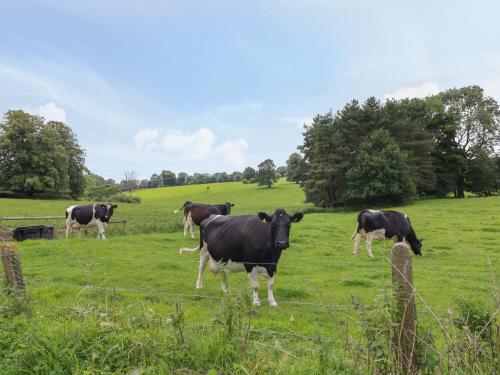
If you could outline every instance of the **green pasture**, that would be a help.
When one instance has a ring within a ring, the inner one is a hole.
[[[18,246],[30,300],[31,318],[48,337],[79,328],[79,322],[91,313],[99,322],[99,315],[117,311],[128,317],[148,317],[161,320],[169,318],[176,301],[180,301],[192,329],[210,326],[221,307],[220,279],[206,270],[203,290],[195,290],[198,254],[179,255],[179,247],[196,247],[198,241],[182,236],[181,229],[182,216],[171,213],[187,200],[220,203],[227,201],[235,203],[234,213],[271,212],[280,206],[292,211],[309,207],[298,185],[282,182],[270,189],[236,183],[204,185],[145,190],[134,193],[142,198],[142,204],[120,204],[115,218],[127,217],[129,235],[114,233],[111,225],[107,242],[93,237],[21,242]],[[300,336],[317,337],[341,343],[347,329],[355,338],[359,331],[351,304],[354,299],[368,304],[389,294],[391,289],[390,242],[374,242],[374,259],[368,258],[363,244],[357,257],[353,257],[351,236],[354,231],[356,212],[307,213],[302,222],[292,225],[291,247],[285,251],[280,261],[274,289],[278,306],[275,310],[266,305],[265,280],[261,279],[261,305],[252,319],[253,338],[273,344],[275,339],[285,342],[299,360],[289,359],[289,365],[308,357],[308,350],[318,345]],[[418,291],[417,304],[419,320],[439,334],[443,318],[453,311],[457,299],[465,297],[492,309],[498,276],[500,256],[500,197],[426,200],[403,207],[394,207],[410,216],[418,237],[423,237],[423,257],[413,257],[415,287]],[[19,199],[0,199],[0,216],[58,215],[72,202]],[[231,293],[236,294],[249,288],[246,274],[233,274],[228,276]],[[133,336],[139,328],[137,321],[123,328]]]
[[[150,232],[169,232],[178,230],[182,228],[182,213],[175,215],[173,211],[180,208],[185,201],[203,202],[207,203],[220,204],[228,201],[236,205],[231,209],[233,214],[250,213],[256,213],[263,210],[273,210],[278,207],[285,207],[290,210],[298,210],[305,207],[312,207],[312,205],[304,203],[304,194],[297,184],[286,182],[282,180],[271,189],[258,187],[254,184],[243,184],[239,182],[181,186],[164,188],[139,190],[131,194],[140,197],[142,201],[140,204],[118,203],[118,207],[115,211],[113,218],[117,220],[126,218],[128,222],[126,230],[122,229],[121,225],[109,225],[107,233],[130,234]],[[66,208],[71,205],[91,203],[84,201],[21,199],[12,199],[0,198],[0,217],[25,216],[64,216]],[[34,224],[34,222],[6,222],[2,225],[11,227]],[[48,223],[53,224],[54,220]]]

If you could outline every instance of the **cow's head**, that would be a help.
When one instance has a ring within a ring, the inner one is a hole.
[[[418,239],[416,238],[412,241],[408,241],[410,242],[410,246],[413,252],[418,256],[422,256],[422,252],[421,252],[423,237],[422,239]]]
[[[227,214],[230,214],[231,208],[232,207],[235,205],[229,202],[225,202],[224,204],[225,208],[226,206]]]
[[[102,214],[101,212],[100,219],[101,221],[106,223],[110,220],[113,213],[114,208],[115,208],[119,207],[110,203],[106,204],[101,204]]]
[[[261,212],[258,213],[258,217],[265,222],[270,224],[271,228],[271,233],[273,244],[276,249],[283,250],[289,247],[289,236],[291,224],[293,222],[299,222],[303,217],[303,213],[297,213],[290,215],[283,209],[277,209],[271,217],[267,213]]]

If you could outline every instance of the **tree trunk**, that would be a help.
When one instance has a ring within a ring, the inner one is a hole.
[[[456,198],[464,198],[465,196],[464,192],[465,188],[465,179],[463,174],[459,174],[457,178],[456,188],[455,195]]]

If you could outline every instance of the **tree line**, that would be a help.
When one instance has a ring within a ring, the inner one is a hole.
[[[331,111],[315,116],[311,125],[304,125],[303,143],[297,147],[301,154],[295,152],[287,159],[287,179],[302,184],[307,200],[318,206],[329,207],[344,205],[400,202],[417,195],[442,197],[450,195],[461,198],[469,191],[478,195],[489,195],[500,191],[500,112],[498,104],[493,98],[485,95],[483,89],[478,86],[456,88],[422,99],[389,100],[383,103],[372,97],[361,103],[354,99],[335,113]]]
[[[235,171],[231,173],[223,172],[218,172],[213,174],[205,173],[195,173],[191,175],[185,172],[180,172],[177,174],[169,170],[163,170],[160,174],[155,173],[148,179],[144,179],[140,180],[136,179],[130,185],[131,190],[138,188],[155,188],[199,184],[207,184],[211,183],[230,182],[255,183],[260,185],[270,187],[276,182],[278,178],[286,176],[287,166],[281,166],[277,168],[271,159],[267,159],[258,165],[257,170],[250,166],[241,171]],[[124,184],[123,180],[120,184]]]

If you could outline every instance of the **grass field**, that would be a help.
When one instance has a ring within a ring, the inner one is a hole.
[[[291,211],[307,208],[302,191],[296,184],[281,182],[271,190],[238,183],[203,185],[139,191],[133,194],[141,196],[142,204],[121,204],[116,212],[116,218],[125,217],[129,220],[129,235],[113,234],[112,227],[107,241],[99,241],[93,237],[48,241],[26,241],[18,244],[30,299],[30,313],[15,317],[13,321],[3,321],[0,336],[0,354],[9,359],[0,368],[2,373],[15,372],[29,365],[41,366],[38,373],[59,372],[91,373],[124,372],[138,367],[146,373],[170,373],[173,367],[205,373],[211,368],[232,373],[267,373],[263,363],[245,363],[238,367],[231,356],[225,358],[210,333],[214,329],[214,318],[219,321],[229,312],[219,288],[219,279],[206,272],[203,291],[194,289],[197,273],[197,255],[179,255],[179,247],[194,247],[198,243],[180,233],[182,217],[171,212],[187,200],[221,203],[227,201],[235,202],[234,213],[271,212],[279,206]],[[374,242],[374,259],[368,258],[363,245],[357,257],[353,257],[351,235],[354,229],[356,212],[333,213],[311,213],[292,227],[291,246],[281,258],[275,283],[275,297],[280,307],[273,309],[263,304],[252,317],[250,337],[258,343],[253,347],[255,358],[265,358],[273,363],[272,372],[306,373],[313,365],[317,373],[325,340],[333,340],[329,352],[345,350],[345,332],[358,338],[362,331],[357,314],[350,307],[353,297],[368,305],[388,294],[391,287],[390,242]],[[460,298],[468,299],[490,311],[496,308],[494,298],[500,258],[500,197],[460,200],[448,199],[419,201],[405,207],[394,207],[410,215],[418,237],[424,237],[422,257],[414,258],[414,284],[418,292],[417,305],[420,321],[439,335],[440,327],[435,317],[444,317]],[[181,301],[186,323],[186,338],[198,350],[199,359],[172,360],[172,364],[158,367],[158,348],[177,334],[175,301]],[[0,199],[0,216],[58,215],[72,202],[16,199]],[[228,278],[233,297],[248,289],[248,280],[245,274],[232,274]],[[75,353],[82,340],[92,349],[83,350],[82,359]],[[130,353],[122,360],[111,361],[121,350]],[[261,280],[261,301],[266,301],[265,282]],[[144,320],[162,322],[169,323],[144,326]],[[57,351],[65,351],[69,359],[60,359]],[[22,327],[33,330],[17,336]],[[138,344],[143,349],[138,355],[134,354]],[[205,346],[198,341],[207,334]],[[114,327],[106,325],[109,320],[115,322]],[[33,348],[23,347],[34,341]],[[321,336],[323,341],[310,339]]]

